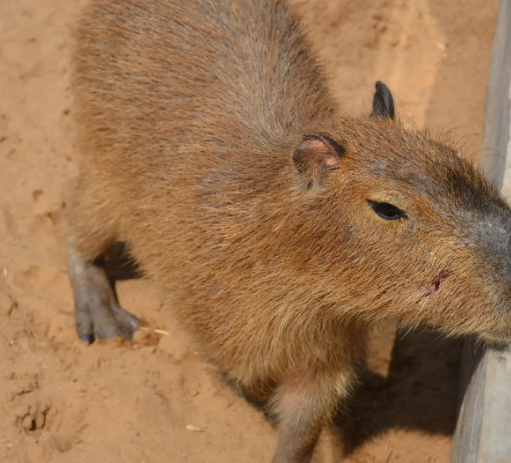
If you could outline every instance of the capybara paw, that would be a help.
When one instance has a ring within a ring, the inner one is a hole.
[[[133,315],[118,306],[116,302],[103,300],[92,297],[86,300],[84,304],[77,304],[76,311],[76,324],[78,334],[81,340],[88,343],[92,343],[97,339],[105,340],[120,337],[126,340],[131,340],[135,331],[141,326],[140,321]]]

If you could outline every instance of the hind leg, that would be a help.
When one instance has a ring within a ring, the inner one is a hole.
[[[75,306],[76,326],[80,339],[91,344],[95,338],[108,339],[119,336],[125,339],[131,339],[135,330],[141,325],[137,318],[119,306],[116,295],[108,278],[101,258],[116,240],[116,220],[112,215],[112,208],[107,208],[101,191],[95,190],[88,185],[84,185],[82,179],[68,203],[68,211],[66,219],[66,242],[68,274],[73,292]]]

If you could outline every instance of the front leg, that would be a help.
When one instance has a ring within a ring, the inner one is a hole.
[[[351,373],[334,377],[313,376],[295,377],[287,381],[280,386],[272,400],[274,410],[278,416],[279,422],[278,426],[279,434],[277,449],[273,459],[273,463],[309,463],[312,457],[314,449],[324,425],[332,418],[339,400],[346,397],[352,378]]]
[[[87,260],[76,257],[72,250],[68,250],[68,272],[73,292],[75,304],[76,327],[80,338],[90,344],[97,337],[104,340],[119,336],[125,339],[131,340],[134,332],[140,327],[140,321],[133,315],[120,307],[115,293],[110,283],[103,266]]]

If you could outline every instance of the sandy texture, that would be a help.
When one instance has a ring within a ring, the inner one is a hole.
[[[68,82],[70,46],[68,28],[84,4],[84,0],[3,0],[0,4],[0,390],[0,461],[16,463],[74,462],[151,463],[168,462],[270,462],[277,435],[261,414],[237,396],[196,353],[188,337],[175,324],[170,310],[163,307],[144,281],[130,281],[119,284],[121,303],[133,313],[143,315],[151,327],[168,333],[143,332],[131,343],[108,342],[85,347],[75,336],[71,291],[66,278],[61,232],[62,190],[77,172]],[[498,2],[491,0],[294,0],[331,76],[335,94],[351,114],[369,111],[374,82],[379,77],[394,90],[398,112],[409,122],[424,123],[436,130],[456,129],[456,134],[467,141],[467,151],[477,157],[482,132],[488,65]],[[367,378],[350,405],[344,407],[331,434],[327,435],[317,451],[317,462],[338,461],[339,449],[344,449],[349,463],[419,463],[448,461],[455,409],[460,342],[440,340],[435,334],[409,334],[392,345],[391,329],[375,340],[371,365],[375,372]]]

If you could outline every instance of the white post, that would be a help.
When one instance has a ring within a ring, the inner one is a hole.
[[[507,349],[500,351],[480,347],[476,349],[474,339],[467,339],[463,349],[459,414],[452,446],[451,463],[511,463],[511,350]],[[501,0],[493,45],[489,80],[483,148],[481,159],[481,167],[490,181],[511,201],[511,142],[510,138],[511,82],[511,0]]]

